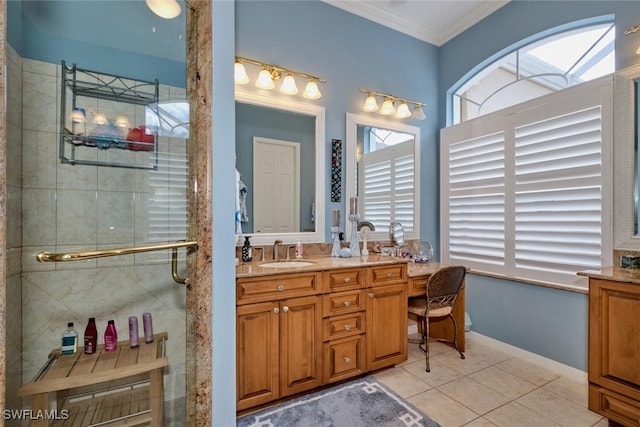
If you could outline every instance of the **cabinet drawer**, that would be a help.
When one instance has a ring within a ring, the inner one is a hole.
[[[379,286],[400,283],[407,283],[407,265],[403,263],[401,264],[397,264],[372,267],[367,269],[367,284],[370,286]]]
[[[343,291],[364,288],[365,284],[365,268],[357,268],[355,269],[343,269],[324,272],[323,283],[323,291],[326,293],[330,292]]]
[[[365,332],[365,313],[363,312],[331,317],[323,319],[323,340],[327,341],[348,336],[356,335]]]
[[[428,277],[423,277],[421,278],[413,278],[409,280],[409,287],[408,292],[409,296],[424,296],[426,292],[426,288],[428,281]]]
[[[244,278],[236,280],[237,304],[245,304],[254,302],[271,301],[300,296],[314,295],[320,293],[321,273],[307,273],[284,275],[265,276],[250,278]]]
[[[356,336],[332,341],[325,343],[323,347],[324,383],[330,383],[365,373],[364,335],[358,335]]]
[[[361,291],[351,291],[328,294],[323,295],[323,317],[327,317],[341,314],[357,312],[365,309],[365,290]]]
[[[640,402],[610,391],[593,384],[589,384],[589,409],[602,415],[611,420],[626,426],[640,426]]]

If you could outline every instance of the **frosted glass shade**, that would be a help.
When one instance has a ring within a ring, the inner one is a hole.
[[[256,82],[256,86],[259,88],[264,89],[272,89],[276,86],[275,85],[273,81],[271,73],[266,69],[262,69],[259,74]]]
[[[304,98],[311,99],[319,99],[321,96],[321,94],[318,87],[316,82],[312,80],[310,80],[307,84],[304,91],[303,96]]]
[[[421,106],[416,106],[414,109],[412,116],[412,119],[417,120],[424,120],[426,116],[425,115]]]
[[[234,65],[234,80],[236,84],[246,84],[249,82],[249,78],[246,72],[246,70],[243,64],[237,61]]]
[[[374,112],[378,110],[379,108],[375,96],[371,95],[369,95],[366,99],[364,104],[363,106],[363,110],[367,112]]]
[[[294,95],[298,93],[299,91],[294,78],[292,75],[287,75],[283,80],[280,90],[283,93],[289,95]]]
[[[108,120],[105,114],[101,113],[96,113],[92,121],[95,124],[99,125],[103,125],[108,123]]]
[[[180,6],[176,0],[146,0],[147,6],[157,15],[163,18],[168,19],[172,19],[176,17],[180,14],[181,10]]]
[[[393,101],[390,99],[385,99],[381,108],[380,113],[380,114],[385,115],[392,115],[395,111],[394,104],[393,106]]]
[[[411,116],[411,112],[406,102],[402,102],[399,106],[395,116],[397,118],[403,119]]]
[[[128,128],[130,125],[130,123],[127,117],[122,115],[121,115],[117,117],[115,123],[116,126],[124,128]]]

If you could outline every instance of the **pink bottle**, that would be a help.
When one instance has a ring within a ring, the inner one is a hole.
[[[136,316],[130,316],[128,320],[129,320],[129,327],[130,347],[134,348],[138,347],[138,320]]]
[[[115,326],[114,320],[109,320],[107,327],[104,334],[104,348],[105,352],[111,352],[116,350],[117,342],[117,332]]]
[[[143,325],[144,331],[145,343],[149,343],[153,342],[153,333],[152,318],[150,313],[146,312],[144,313],[143,314]]]

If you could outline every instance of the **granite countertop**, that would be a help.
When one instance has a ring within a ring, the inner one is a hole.
[[[640,284],[640,269],[626,269],[615,266],[605,267],[600,269],[588,270],[578,272],[577,275],[584,276],[591,278],[608,280],[627,283]]]
[[[281,260],[282,261],[300,261],[311,262],[312,265],[296,267],[262,267],[259,265],[274,262],[271,260],[262,261],[254,259],[252,262],[246,263],[241,262],[236,268],[236,277],[240,278],[258,276],[266,276],[271,275],[330,270],[334,269],[362,267],[381,265],[387,265],[401,263],[409,263],[409,266],[413,265],[408,258],[402,258],[376,254],[370,254],[366,256],[344,258],[327,256],[309,257],[304,257],[303,259]]]

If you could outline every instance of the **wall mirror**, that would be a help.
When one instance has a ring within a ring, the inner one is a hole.
[[[236,167],[246,191],[241,208],[242,218],[242,236],[250,235],[253,245],[270,245],[277,239],[283,240],[285,244],[299,240],[303,243],[315,243],[324,242],[324,214],[325,183],[324,161],[325,109],[321,106],[242,90],[236,88]],[[277,163],[271,159],[285,159]]]
[[[346,144],[345,148],[346,164],[346,200],[358,196],[358,209],[361,221],[371,222],[375,227],[369,238],[373,240],[388,241],[390,224],[395,221],[402,224],[405,239],[420,239],[420,157],[419,153],[420,139],[420,128],[402,123],[357,114],[347,113]],[[351,224],[347,224],[347,236],[351,236]]]
[[[614,249],[640,250],[640,237],[638,227],[638,214],[640,210],[638,204],[639,183],[638,166],[640,159],[638,155],[639,146],[638,133],[638,118],[639,112],[638,105],[640,74],[640,64],[620,71],[616,73],[614,81],[614,166],[615,172],[614,177]]]

